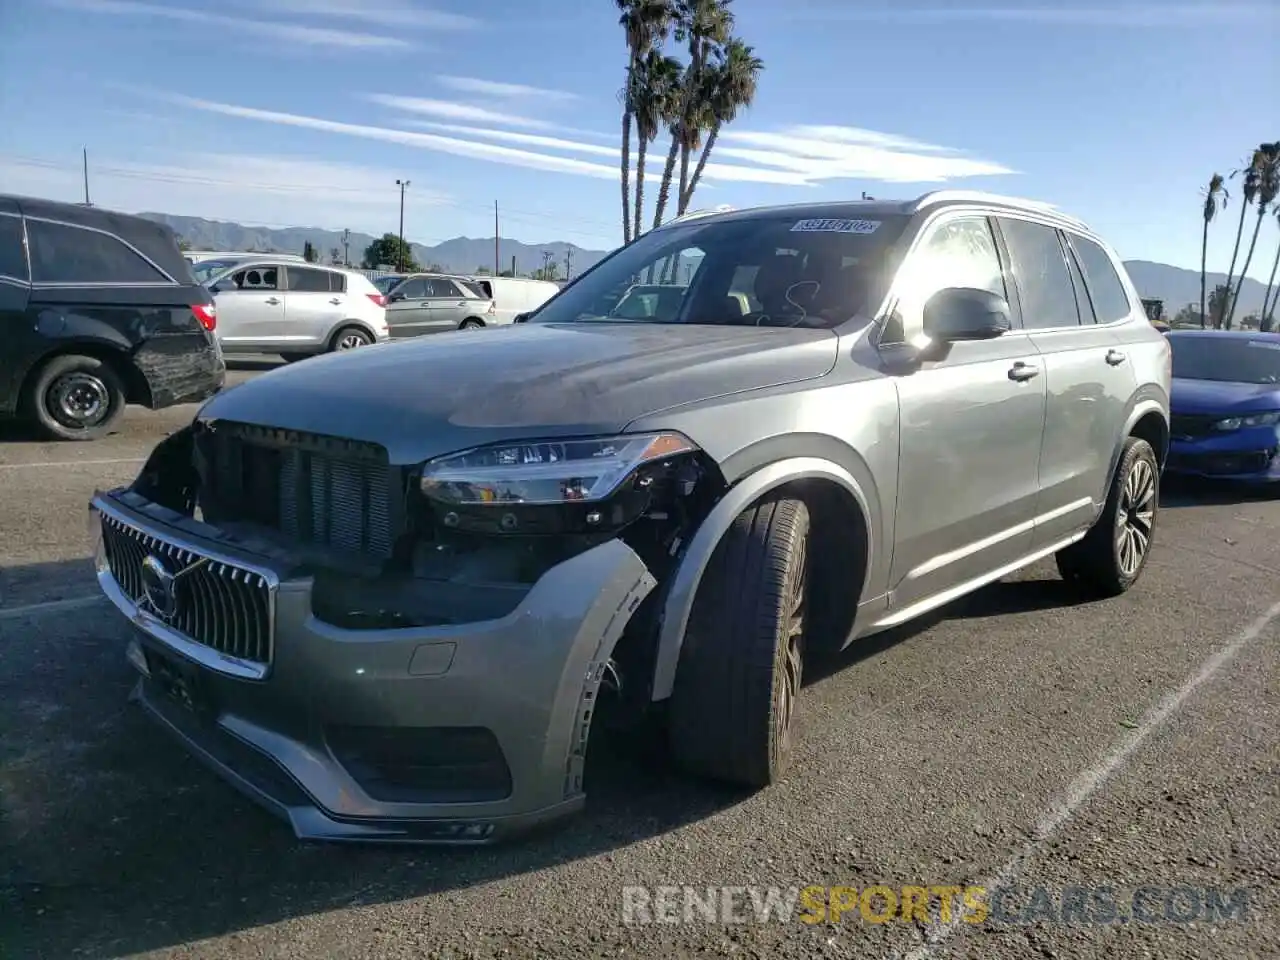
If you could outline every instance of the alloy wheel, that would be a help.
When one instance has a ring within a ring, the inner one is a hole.
[[[796,568],[793,573],[783,640],[782,676],[779,686],[776,721],[778,726],[777,733],[777,748],[784,752],[789,744],[793,718],[801,687],[803,671],[803,641],[807,608],[807,545],[802,543],[796,557]]]
[[[1153,532],[1157,489],[1155,473],[1149,461],[1145,459],[1136,459],[1132,465],[1122,489],[1117,519],[1116,548],[1119,567],[1125,577],[1134,577],[1140,568],[1148,550]]]
[[[339,350],[346,350],[355,349],[367,345],[367,340],[360,334],[353,331],[342,336],[338,345]]]

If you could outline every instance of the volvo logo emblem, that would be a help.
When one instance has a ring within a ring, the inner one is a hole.
[[[178,607],[175,576],[160,558],[154,555],[148,555],[144,560],[142,566],[142,583],[145,599],[158,615],[166,619],[173,617],[177,612]]]

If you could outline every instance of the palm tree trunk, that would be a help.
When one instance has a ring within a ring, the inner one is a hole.
[[[1241,272],[1234,293],[1230,298],[1227,316],[1227,326],[1229,330],[1234,316],[1241,290],[1246,277],[1247,271],[1254,253],[1261,226],[1266,213],[1265,207],[1260,203],[1257,219],[1245,260],[1241,268]]]
[[[1229,292],[1234,274],[1234,269],[1236,264],[1243,231],[1245,216],[1249,205],[1247,201],[1242,201],[1240,218],[1239,218],[1236,238],[1231,261],[1225,283]],[[1226,313],[1224,308],[1222,316],[1225,320]]]
[[[621,174],[622,216],[624,236],[624,243],[630,242],[631,235],[630,186],[629,182],[630,164],[630,144],[632,120],[632,113],[629,108],[624,110],[622,123],[623,127],[621,150]]]
[[[1280,270],[1280,248],[1278,248],[1266,290],[1264,294],[1262,321],[1268,331],[1272,325],[1269,321],[1273,320],[1276,308],[1280,303],[1280,288],[1275,287],[1277,275]],[[1273,304],[1271,295],[1274,288],[1276,292],[1275,302]]]
[[[680,147],[680,137],[673,131],[671,144],[666,161],[658,195],[653,224],[654,228],[660,227],[668,200],[676,161]]]
[[[689,183],[687,190],[682,199],[682,213],[686,210],[699,183],[709,156],[716,142],[721,125],[717,123],[709,133],[707,141],[702,150],[699,159]]]
[[[1206,290],[1207,280],[1207,243],[1209,227],[1209,220],[1205,218],[1202,237],[1202,251],[1200,285],[1200,325],[1202,329],[1206,326],[1207,294]]]
[[[635,189],[634,222],[633,238],[641,235],[642,212],[643,206],[645,170],[648,141],[645,136],[639,135],[638,142]]]

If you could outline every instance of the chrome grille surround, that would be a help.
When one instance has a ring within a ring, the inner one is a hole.
[[[184,542],[167,531],[162,537],[97,498],[92,503],[96,544],[95,563],[100,586],[116,606],[149,635],[210,670],[243,679],[262,680],[269,674],[274,655],[275,612],[279,578],[270,570]],[[143,579],[143,563],[149,556],[159,559],[172,570],[177,609],[169,616],[163,615],[147,597]]]

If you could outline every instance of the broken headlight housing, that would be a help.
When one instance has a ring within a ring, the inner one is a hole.
[[[605,437],[502,443],[476,448],[427,461],[422,468],[417,482],[438,523],[445,529],[507,535],[583,534],[614,531],[639,518],[650,504],[653,484],[670,470],[674,461],[699,449],[689,439],[674,431]]]

